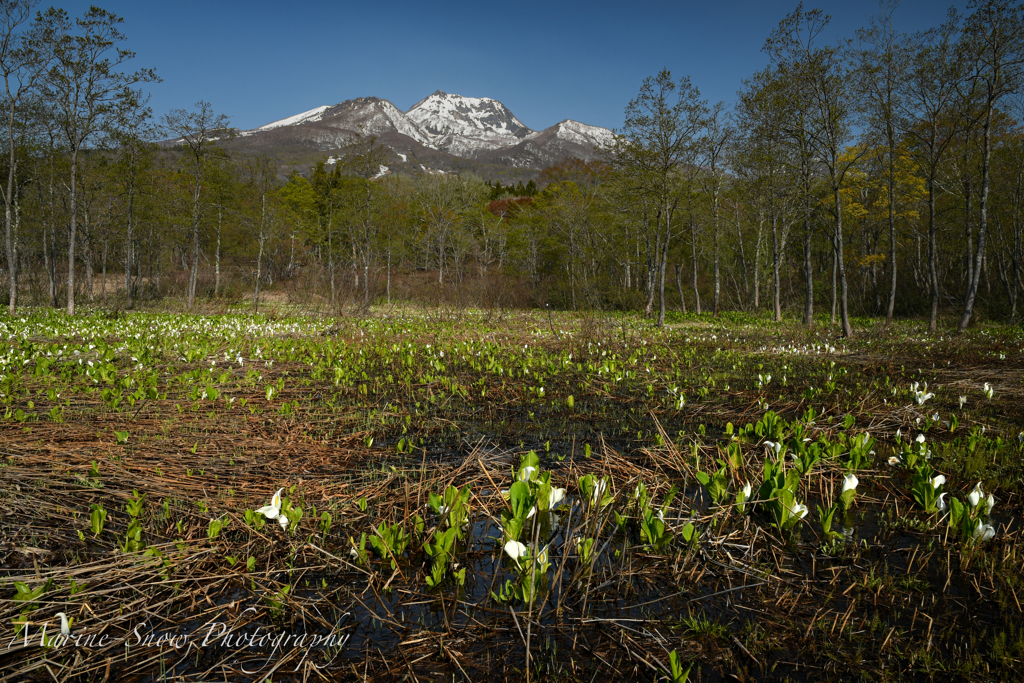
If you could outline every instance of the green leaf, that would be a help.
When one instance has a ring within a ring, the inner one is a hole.
[[[98,536],[102,531],[104,527],[107,513],[99,503],[93,503],[91,506],[90,523],[94,536]]]

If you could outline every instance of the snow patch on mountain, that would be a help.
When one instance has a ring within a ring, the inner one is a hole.
[[[557,124],[558,128],[556,134],[561,139],[583,145],[595,145],[602,148],[611,146],[614,140],[614,134],[609,129],[585,124],[571,120],[566,120]]]
[[[321,120],[325,111],[331,108],[329,105],[323,105],[302,113],[276,121],[267,124],[254,130],[257,131],[267,131],[286,126],[297,125],[306,122],[313,122]]]

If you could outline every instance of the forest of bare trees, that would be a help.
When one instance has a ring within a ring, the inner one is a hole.
[[[708,103],[690,78],[664,70],[642,82],[611,147],[596,161],[568,160],[542,171],[531,186],[505,187],[470,173],[384,174],[390,151],[372,136],[356,136],[339,155],[284,178],[274,157],[245,155],[230,144],[235,130],[207,101],[154,117],[143,89],[158,73],[135,66],[118,17],[95,7],[77,20],[54,8],[39,13],[31,0],[0,1],[0,72],[4,80],[4,285],[11,315],[22,305],[61,306],[74,315],[76,302],[126,307],[175,298],[189,308],[211,299],[258,303],[270,293],[335,309],[405,300],[473,305],[642,310],[661,326],[668,311],[720,314],[732,310],[812,320],[826,313],[845,335],[854,335],[853,317],[922,317],[935,330],[944,314],[961,330],[977,317],[1018,320],[1024,270],[1024,21],[1020,4],[1001,0],[974,0],[962,15],[951,9],[942,25],[909,36],[893,28],[894,3],[884,2],[870,24],[844,40],[833,40],[827,14],[799,6],[766,35],[766,66],[739,85],[735,104]]]

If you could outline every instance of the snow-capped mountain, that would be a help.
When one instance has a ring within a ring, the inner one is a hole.
[[[613,143],[614,135],[610,130],[566,119],[542,131],[532,133],[515,145],[479,155],[480,159],[516,167],[541,168],[555,164],[567,158],[593,159],[598,156],[597,151],[608,147]]]
[[[610,146],[615,138],[611,130],[602,127],[594,126],[567,119],[546,130],[554,130],[553,134],[559,139],[568,144],[575,144],[587,146],[592,146],[596,145],[602,147]],[[545,131],[529,135],[529,139],[539,138]]]
[[[541,168],[571,156],[588,160],[598,157],[597,149],[610,144],[613,134],[607,129],[566,120],[542,131],[532,131],[500,102],[490,98],[473,98],[436,91],[404,113],[387,100],[374,97],[357,98],[334,105],[325,105],[240,133],[234,144],[261,149],[263,153],[278,150],[293,157],[303,150],[331,153],[340,150],[358,134],[371,134],[394,152],[396,164],[418,166],[425,161],[432,166],[466,167],[459,159],[523,168]]]
[[[448,94],[438,90],[415,105],[405,114],[427,134],[431,136],[431,146],[459,156],[468,157],[482,151],[514,145],[533,132],[512,114],[501,102],[488,98],[472,98]]]

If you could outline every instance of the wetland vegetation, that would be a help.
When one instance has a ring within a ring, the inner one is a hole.
[[[1006,680],[1014,678],[1024,652],[1020,599],[1024,581],[1018,541],[1022,468],[1021,328],[984,324],[960,336],[922,334],[920,322],[883,326],[855,318],[858,336],[841,340],[823,329],[740,314],[670,316],[661,330],[639,316],[395,308],[362,318],[95,312],[75,318],[37,309],[0,322],[6,345],[0,358],[0,522],[4,636],[0,668],[12,680],[645,680]]]

